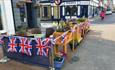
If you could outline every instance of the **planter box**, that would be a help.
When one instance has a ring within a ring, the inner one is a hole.
[[[56,57],[54,60],[54,65],[56,69],[61,69],[64,64],[64,60],[65,61],[64,57]]]

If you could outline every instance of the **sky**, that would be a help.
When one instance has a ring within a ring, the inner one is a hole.
[[[113,0],[114,5],[115,4],[115,0]]]

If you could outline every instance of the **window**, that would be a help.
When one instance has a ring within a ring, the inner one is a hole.
[[[77,14],[77,7],[74,5],[71,10],[71,12],[72,16],[76,16]]]
[[[78,11],[78,10],[77,6],[73,5],[74,6],[66,6],[65,9],[65,14],[68,16],[72,15],[70,16],[76,16]]]
[[[37,17],[40,18],[40,7],[38,5],[37,10]]]
[[[48,8],[46,7],[44,7],[44,16],[42,17],[47,18],[48,16]]]
[[[67,6],[65,9],[65,13],[67,16],[71,14],[71,10],[70,6]]]
[[[44,20],[52,19],[51,18],[51,6],[47,6],[49,5],[45,6],[42,6],[40,10],[41,14],[39,15],[41,15],[41,19]]]
[[[2,16],[1,11],[1,5],[0,8],[0,30],[3,30],[2,19],[2,17],[1,14]]]
[[[20,16],[21,22],[25,22],[26,14],[25,10],[25,6],[19,8],[20,10]]]

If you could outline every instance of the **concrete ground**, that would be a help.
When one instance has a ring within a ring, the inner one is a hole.
[[[91,30],[82,42],[75,54],[75,55],[79,57],[79,61],[71,63],[68,63],[63,66],[62,70],[115,70],[115,14],[111,15],[106,16],[106,18],[102,21],[99,19],[96,20],[91,23],[95,23],[91,25]],[[25,64],[11,60],[10,62],[2,64],[0,64],[0,70],[46,70],[48,69],[36,66]],[[0,59],[2,56],[2,52],[0,48]]]
[[[100,18],[95,21],[91,22],[93,23],[91,27],[91,30],[86,37],[82,43],[79,47],[77,52],[74,54],[79,57],[80,60],[77,62],[69,63],[64,66],[62,70],[115,70],[115,14],[111,15],[107,15],[105,19],[103,20],[104,21],[100,20]]]

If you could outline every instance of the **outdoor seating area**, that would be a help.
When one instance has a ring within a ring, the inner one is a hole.
[[[77,48],[77,47],[84,38],[84,37],[86,34],[90,29],[90,24],[89,20],[85,18],[81,18],[81,19],[74,20],[70,20],[63,22],[65,21],[58,23],[51,23],[53,27],[46,28],[45,32],[42,31],[41,28],[36,28],[28,29],[28,30],[24,28],[20,29],[19,30],[15,35],[9,36],[6,35],[1,38],[2,43],[2,47],[6,47],[4,53],[5,51],[7,57],[11,59],[17,60],[21,62],[32,64],[39,65],[39,66],[48,67],[52,66],[52,61],[55,63],[53,63],[55,68],[60,69],[64,64],[64,63],[67,59],[69,54],[67,53],[75,51]],[[72,50],[68,52],[68,49],[70,49]],[[70,45],[70,48],[68,48],[68,45]],[[55,28],[56,27],[58,28]]]

